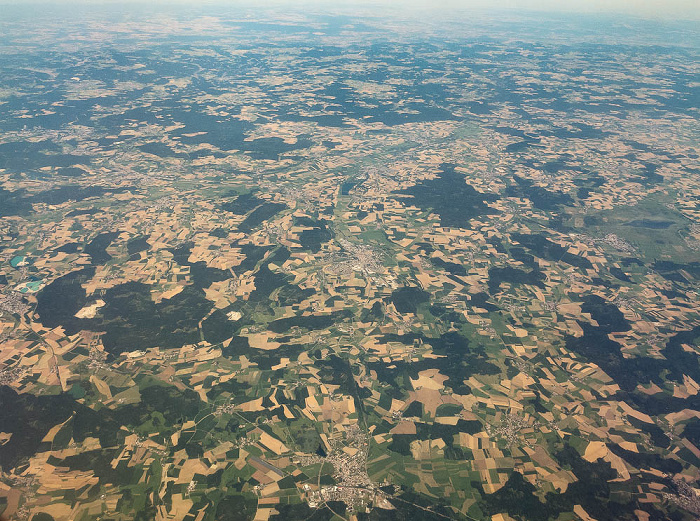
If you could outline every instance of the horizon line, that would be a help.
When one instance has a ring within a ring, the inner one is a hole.
[[[196,7],[246,5],[251,7],[270,8],[288,8],[293,11],[310,6],[332,10],[341,10],[356,7],[381,10],[438,11],[448,10],[459,11],[468,11],[472,10],[566,14],[623,15],[644,19],[675,20],[691,22],[700,21],[700,4],[692,0],[579,0],[563,2],[555,0],[432,0],[394,0],[261,0],[150,0],[146,3],[141,0],[0,0],[0,5],[31,9],[37,6],[45,6],[75,8],[134,6],[146,8],[155,7]]]

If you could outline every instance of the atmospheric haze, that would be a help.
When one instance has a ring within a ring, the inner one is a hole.
[[[193,0],[152,0],[148,5],[179,6],[200,6],[210,4],[224,4],[233,7],[241,5],[267,7],[290,7],[295,9],[312,8],[328,8],[338,9],[358,7],[366,8],[371,7],[401,10],[405,13],[406,9],[419,11],[466,10],[476,9],[499,10],[558,12],[615,14],[623,14],[646,18],[700,20],[700,3],[694,0],[574,0],[563,2],[556,0],[406,0],[393,1],[383,0],[378,1],[366,0],[265,0],[259,1]],[[138,0],[0,0],[0,5],[48,5],[79,6],[144,4]]]

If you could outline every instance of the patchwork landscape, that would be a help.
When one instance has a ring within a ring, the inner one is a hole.
[[[203,9],[27,13],[15,6],[0,21],[0,518],[11,520],[327,521],[336,520],[691,520],[700,517],[700,289],[699,32],[692,21],[658,25],[644,20],[444,13],[431,20],[408,13],[324,13],[211,7]]]

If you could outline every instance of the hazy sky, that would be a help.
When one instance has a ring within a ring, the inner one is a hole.
[[[399,6],[408,5],[428,8],[465,7],[522,9],[531,10],[609,12],[650,13],[664,14],[670,12],[680,15],[691,13],[700,14],[700,0],[397,0],[393,1],[371,0],[337,0],[330,2],[326,0],[308,0],[312,3],[321,4],[328,3],[349,5],[353,3],[368,5],[374,4],[393,5]],[[294,0],[279,0],[280,3],[295,3]]]
[[[643,17],[662,18],[678,18],[690,20],[700,20],[700,0],[392,0],[245,0],[241,1],[213,0],[147,0],[149,4],[169,4],[200,5],[209,3],[234,5],[238,4],[268,6],[300,6],[310,4],[317,7],[336,7],[347,8],[355,4],[365,7],[380,5],[384,7],[430,9],[469,8],[487,8],[565,12],[616,13],[625,13]],[[0,0],[0,4],[56,4],[88,6],[92,4],[116,4],[143,3],[143,0]]]
[[[347,5],[358,4],[367,5],[378,4],[396,6],[410,6],[428,9],[461,8],[488,8],[576,12],[609,13],[620,12],[647,17],[669,17],[689,19],[700,19],[700,0],[396,0],[392,1],[378,0],[307,0],[308,2],[321,5],[326,4]],[[292,0],[278,0],[279,3],[299,3]]]

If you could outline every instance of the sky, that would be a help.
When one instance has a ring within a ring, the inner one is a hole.
[[[336,7],[348,8],[355,4],[367,7],[374,5],[401,9],[408,8],[424,10],[441,10],[457,8],[490,8],[516,10],[561,12],[610,13],[622,13],[645,18],[676,18],[686,20],[700,20],[700,0],[392,0],[233,0],[148,0],[148,3],[190,5],[200,5],[208,3],[219,4],[232,4],[241,3],[246,5],[275,6],[289,6],[300,7],[304,5]],[[0,0],[0,4],[26,5],[33,4],[74,5],[88,6],[92,5],[142,3],[143,0]]]
[[[350,5],[354,3],[366,5],[380,4],[395,6],[408,6],[426,9],[471,8],[489,8],[536,11],[566,12],[609,13],[623,13],[641,17],[662,18],[675,18],[700,20],[700,0],[396,0],[392,1],[372,0],[309,0],[310,3],[321,4],[329,3]],[[294,0],[277,0],[281,3],[294,3]]]
[[[665,16],[670,14],[681,17],[694,13],[696,17],[700,15],[700,0],[395,0],[391,2],[383,2],[375,0],[334,0],[334,4],[377,4],[377,3],[437,9],[458,7],[462,8],[466,7],[512,9],[552,11],[597,12],[624,12],[632,14]],[[318,4],[329,3],[325,0],[310,0]],[[281,3],[293,2],[293,0],[280,0]]]

